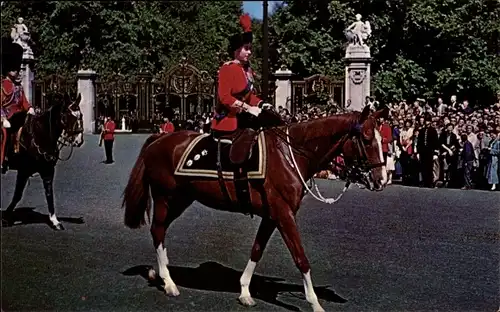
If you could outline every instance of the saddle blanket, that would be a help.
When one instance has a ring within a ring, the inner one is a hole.
[[[217,167],[217,141],[209,134],[201,134],[190,143],[184,152],[176,168],[174,174],[180,176],[191,176],[213,178],[218,178]],[[265,136],[262,131],[258,136],[258,138],[252,149],[251,156],[246,162],[241,165],[246,168],[248,179],[264,179],[266,174],[267,162],[267,156]],[[229,156],[231,144],[222,139],[221,142],[221,160],[222,174],[224,179],[234,179],[234,173],[239,167],[231,162]]]

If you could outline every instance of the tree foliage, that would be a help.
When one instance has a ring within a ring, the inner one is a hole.
[[[238,17],[242,12],[242,1],[211,2],[197,1],[80,1],[10,1],[3,4],[2,11],[2,35],[9,35],[12,26],[19,17],[23,17],[31,33],[36,46],[35,52],[38,60],[36,66],[37,72],[42,75],[56,73],[69,75],[82,68],[92,68],[103,76],[111,76],[119,73],[129,76],[142,72],[158,73],[178,63],[183,55],[187,57],[197,68],[215,73],[219,64],[217,55],[226,50],[228,37],[239,30]]]
[[[293,72],[304,76],[319,72],[332,76],[343,76],[345,47],[344,29],[353,22],[356,13],[360,13],[364,20],[370,21],[373,33],[369,42],[373,59],[372,68],[375,95],[381,99],[390,100],[415,97],[420,95],[433,96],[443,93],[448,94],[457,93],[463,96],[480,99],[500,91],[500,45],[499,41],[500,25],[500,2],[492,0],[423,0],[417,1],[389,0],[319,1],[284,1],[285,5],[278,8],[272,19],[273,35],[272,44],[280,49],[278,63],[287,63]]]
[[[358,13],[371,23],[373,33],[368,42],[373,57],[372,70],[373,92],[380,100],[410,99],[419,96],[449,95],[453,93],[475,99],[483,99],[500,91],[500,2],[495,0],[421,0],[417,1],[395,0],[317,0],[311,1],[287,0],[273,7],[274,13],[270,19],[270,64],[273,71],[285,63],[296,75],[307,76],[319,73],[343,79],[345,67],[344,61],[346,42],[344,31]],[[197,67],[215,74],[221,59],[227,60],[227,37],[241,30],[238,24],[238,17],[242,12],[242,1],[29,1],[4,1],[2,8],[2,35],[9,35],[12,26],[18,17],[23,17],[31,32],[38,61],[36,65],[37,76],[56,73],[70,75],[82,68],[92,68],[102,76],[112,76],[119,72],[130,77],[141,72],[158,73],[178,63],[184,55]],[[262,42],[261,21],[254,20],[254,68],[260,73],[262,56]]]

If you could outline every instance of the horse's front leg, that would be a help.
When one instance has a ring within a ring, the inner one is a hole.
[[[53,229],[58,230],[64,230],[64,228],[57,218],[55,212],[54,201],[53,184],[55,168],[53,167],[41,172],[40,173],[43,184],[45,192],[46,199],[48,206],[49,215],[49,219]]]
[[[310,272],[310,265],[301,242],[294,216],[290,208],[289,209],[286,204],[281,207],[277,221],[277,226],[291,254],[296,265],[302,274],[305,291],[306,300],[312,305],[313,311],[318,312],[324,311],[319,302],[314,290]]]
[[[255,305],[255,302],[251,296],[249,289],[250,282],[257,264],[260,260],[262,258],[263,252],[271,236],[276,227],[276,223],[272,220],[264,217],[262,220],[258,230],[256,238],[252,248],[250,260],[249,260],[245,269],[240,279],[241,291],[239,299],[240,303],[246,306],[251,306]]]
[[[3,213],[3,219],[10,225],[12,225],[14,220],[12,214],[17,205],[21,200],[23,196],[24,190],[29,179],[29,175],[21,169],[17,171],[16,183],[13,197],[10,204],[7,208]]]

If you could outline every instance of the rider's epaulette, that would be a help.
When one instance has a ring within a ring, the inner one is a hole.
[[[231,61],[226,62],[222,65],[225,66],[233,64],[237,64],[237,62],[233,60]]]

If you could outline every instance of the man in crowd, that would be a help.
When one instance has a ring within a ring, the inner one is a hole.
[[[438,157],[439,147],[439,143],[437,131],[431,125],[432,120],[430,115],[426,115],[424,120],[425,124],[424,128],[419,131],[418,139],[418,143],[417,150],[419,154],[419,158],[421,165],[421,171],[423,183],[424,187],[434,187],[433,174],[433,168],[434,160]]]
[[[441,178],[444,183],[445,188],[454,179],[453,175],[456,170],[457,166],[458,155],[459,147],[459,142],[456,134],[452,132],[454,127],[452,123],[448,123],[445,130],[441,134],[439,139],[441,160],[442,176]]]

